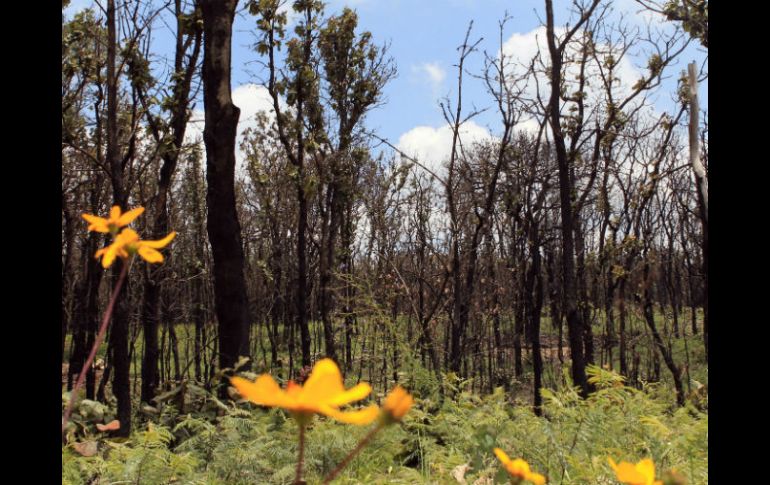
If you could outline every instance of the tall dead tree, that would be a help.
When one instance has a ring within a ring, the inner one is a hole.
[[[708,182],[706,170],[700,158],[700,139],[698,89],[697,68],[695,63],[690,63],[688,67],[690,120],[689,125],[690,161],[695,176],[697,188],[699,214],[702,230],[703,279],[704,283],[703,308],[703,335],[706,359],[708,363]]]
[[[107,127],[106,161],[113,194],[113,204],[127,211],[128,193],[126,189],[125,168],[132,155],[134,144],[129,144],[124,157],[121,153],[118,126],[119,96],[118,98],[120,71],[116,63],[117,41],[117,14],[114,0],[109,0],[107,4],[107,30],[108,34],[107,49]],[[129,312],[124,296],[129,293],[127,283],[122,290],[123,297],[118,297],[112,319],[112,327],[110,333],[109,349],[113,371],[113,393],[117,399],[117,417],[122,425],[116,433],[120,436],[129,436],[131,427],[130,367],[128,343],[129,331]],[[123,269],[124,261],[118,257],[112,267],[112,283],[116,284]]]
[[[468,325],[470,300],[475,283],[475,275],[478,247],[481,242],[482,230],[488,216],[488,211],[494,200],[494,195],[501,164],[499,164],[489,185],[489,197],[483,214],[477,213],[476,229],[471,242],[465,281],[462,277],[461,242],[461,225],[457,197],[457,166],[460,153],[460,132],[462,124],[478,113],[474,112],[462,119],[462,95],[464,64],[468,56],[475,51],[482,39],[478,39],[474,44],[468,44],[472,26],[472,21],[468,28],[463,45],[459,47],[460,55],[458,66],[458,84],[457,105],[454,113],[442,104],[445,119],[452,128],[453,136],[447,178],[445,186],[450,219],[452,238],[452,261],[451,270],[453,278],[454,300],[451,327],[449,356],[449,368],[454,372],[459,372],[462,361],[464,337]]]
[[[589,393],[589,387],[585,371],[583,344],[584,323],[578,308],[578,291],[575,272],[575,246],[574,242],[573,197],[574,188],[570,175],[572,161],[567,152],[564,133],[561,124],[561,111],[562,67],[565,48],[571,39],[588,19],[601,1],[593,0],[588,7],[579,6],[580,18],[573,27],[569,29],[562,39],[556,38],[552,0],[546,0],[547,42],[551,60],[550,79],[551,90],[548,106],[548,119],[552,132],[559,172],[559,192],[561,213],[563,298],[568,327],[568,334],[572,363],[572,378],[575,385],[579,386],[584,397]]]
[[[312,101],[318,88],[317,77],[311,58],[314,41],[314,28],[322,5],[315,1],[297,2],[296,7],[301,19],[296,29],[298,36],[287,43],[288,56],[286,63],[291,75],[279,79],[279,69],[276,64],[276,52],[284,41],[285,34],[286,14],[278,12],[278,1],[253,2],[250,13],[261,17],[257,24],[263,35],[256,48],[259,52],[268,56],[267,68],[269,77],[267,87],[272,99],[275,113],[278,138],[293,169],[298,205],[297,213],[296,240],[297,272],[295,306],[295,323],[299,328],[302,366],[311,365],[311,340],[309,328],[308,305],[309,288],[308,281],[308,249],[307,239],[308,217],[308,184],[306,156],[306,144],[310,141],[304,127],[315,111]],[[293,118],[281,108],[281,98],[288,90],[287,103],[294,109]],[[290,372],[293,360],[293,330],[289,326]]]
[[[354,210],[356,190],[365,156],[355,138],[366,113],[380,102],[384,85],[395,75],[395,69],[386,54],[387,48],[373,45],[370,32],[356,33],[358,15],[346,7],[340,15],[331,17],[320,31],[318,46],[326,94],[330,100],[328,112],[336,123],[336,133],[332,133],[334,126],[330,121],[328,133],[318,133],[316,138],[326,147],[314,152],[320,178],[326,181],[325,202],[322,206],[322,247],[319,264],[320,274],[320,307],[327,356],[335,356],[334,328],[331,314],[334,304],[334,273],[342,269],[345,322],[346,350],[346,366],[350,364],[350,347],[348,343],[352,329],[352,249],[354,234]],[[339,247],[335,244],[339,236]]]
[[[231,51],[232,29],[237,0],[201,0],[204,38],[204,53],[202,73],[204,93],[205,127],[203,136],[206,148],[207,205],[208,209],[207,228],[212,251],[214,283],[215,308],[218,321],[219,359],[220,368],[233,367],[239,356],[248,356],[249,324],[244,267],[244,255],[241,236],[241,228],[237,214],[234,184],[235,168],[235,146],[240,109],[233,104],[231,93]]]
[[[152,201],[152,215],[154,219],[151,231],[152,239],[161,239],[169,232],[168,194],[183,144],[189,115],[191,85],[197,66],[202,40],[202,30],[198,23],[200,12],[194,4],[192,13],[185,13],[181,0],[175,0],[174,9],[176,20],[176,39],[175,43],[173,83],[168,101],[170,119],[167,123],[159,116],[152,113],[148,106],[146,87],[139,76],[134,76],[132,80],[136,86],[142,101],[150,131],[156,143],[160,146],[159,153],[163,162],[159,173],[157,189]],[[144,353],[142,364],[142,385],[141,402],[151,402],[159,383],[158,368],[158,331],[160,316],[161,287],[164,277],[168,274],[167,265],[162,265],[148,270],[144,284],[143,321]]]

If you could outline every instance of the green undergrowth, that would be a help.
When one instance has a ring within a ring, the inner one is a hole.
[[[334,482],[340,484],[413,484],[483,484],[505,483],[505,477],[491,450],[500,446],[511,456],[524,458],[552,484],[616,484],[606,459],[634,461],[651,456],[659,472],[674,468],[693,485],[708,483],[708,413],[690,403],[684,408],[671,407],[662,383],[639,390],[625,386],[619,375],[593,367],[591,377],[599,389],[586,400],[580,399],[574,389],[544,390],[543,416],[538,418],[528,406],[511,403],[501,388],[484,397],[465,391],[463,381],[446,384],[443,400],[435,388],[413,381],[417,403],[400,425],[384,429]],[[69,444],[62,447],[62,484],[109,483],[162,484],[291,484],[294,478],[297,449],[297,425],[281,409],[266,410],[247,403],[224,403],[211,396],[202,396],[198,389],[198,411],[181,414],[169,403],[150,421],[136,422],[130,439],[107,438],[84,423]],[[316,418],[307,434],[305,478],[309,484],[319,483],[344,457],[369,430]],[[83,443],[89,443],[95,453],[83,457]]]

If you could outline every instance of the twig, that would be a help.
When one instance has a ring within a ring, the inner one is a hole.
[[[372,429],[342,461],[324,480],[322,483],[325,485],[331,482],[369,442],[382,428],[384,426],[380,423]]]
[[[62,419],[62,435],[64,435],[79,389],[82,387],[86,375],[95,358],[97,351],[104,339],[105,334],[114,309],[116,301],[122,287],[130,266],[130,262],[123,264],[122,269],[103,317],[99,332],[86,361],[80,371],[76,383],[71,392],[70,399]]]
[[[304,460],[305,434],[305,430],[306,426],[303,420],[298,420],[299,428],[299,450],[298,459],[294,484],[297,485],[301,485],[305,483],[302,479],[302,475]]]

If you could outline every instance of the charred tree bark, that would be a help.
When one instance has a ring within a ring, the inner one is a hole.
[[[319,307],[323,328],[325,351],[326,356],[336,361],[337,359],[333,325],[331,312],[334,304],[331,286],[336,259],[335,255],[336,243],[336,237],[340,227],[341,212],[342,208],[340,202],[339,187],[337,170],[333,166],[331,172],[332,181],[327,190],[327,198],[325,219],[321,222],[323,226],[322,248],[320,256],[320,277],[319,281],[320,289]],[[331,163],[336,164],[340,162],[336,160]]]
[[[128,196],[125,189],[124,172],[124,160],[119,151],[118,142],[118,80],[119,74],[116,70],[116,52],[117,48],[116,33],[117,32],[115,0],[108,0],[107,7],[108,41],[107,52],[107,136],[106,159],[110,172],[110,179],[113,191],[113,204],[119,206],[125,211],[127,207]],[[126,437],[130,435],[131,424],[130,366],[128,345],[129,315],[126,298],[129,293],[129,279],[127,278],[122,291],[122,296],[118,296],[113,314],[109,345],[112,366],[114,374],[113,381],[113,393],[117,399],[117,418],[121,424],[120,430],[116,431],[117,436]],[[112,285],[116,284],[125,261],[118,257],[112,267]]]
[[[534,378],[534,411],[536,415],[542,416],[542,398],[540,391],[542,387],[543,365],[540,340],[540,333],[541,315],[543,303],[543,281],[541,269],[540,240],[539,229],[536,222],[532,221],[529,227],[529,243],[530,255],[532,260],[526,276],[525,287],[526,320],[532,351]]]
[[[231,51],[232,27],[237,0],[201,0],[204,35],[204,54],[202,76],[204,88],[204,100],[205,118],[204,139],[207,159],[207,229],[212,250],[213,264],[215,308],[218,320],[219,362],[220,369],[234,366],[239,356],[249,356],[249,335],[248,304],[243,270],[244,256],[234,190],[235,146],[240,109],[232,103],[230,78],[231,74]]]
[[[72,337],[73,341],[72,352],[69,362],[67,389],[71,389],[78,374],[82,371],[88,372],[86,379],[86,396],[89,400],[94,398],[95,386],[95,380],[93,368],[83,370],[83,366],[95,339],[99,319],[98,296],[98,291],[103,271],[98,261],[93,258],[85,257],[82,262],[83,268],[83,274],[74,291],[75,295],[75,303],[73,311],[73,324]],[[82,253],[86,255],[94,254],[98,248],[101,238],[99,234],[94,232],[89,234],[82,247]]]
[[[566,150],[565,139],[561,126],[560,97],[562,82],[562,69],[564,46],[590,15],[600,1],[594,0],[588,10],[584,12],[579,22],[569,30],[568,34],[557,47],[556,40],[552,0],[546,0],[547,40],[551,61],[550,78],[551,90],[548,108],[548,116],[553,135],[559,171],[559,188],[561,219],[562,251],[562,270],[565,311],[567,319],[572,365],[572,378],[575,385],[580,387],[582,396],[586,397],[590,391],[585,370],[584,349],[584,323],[578,307],[578,297],[575,270],[574,220],[573,215],[573,187],[570,178],[570,167],[571,161]]]
[[[75,226],[74,222],[76,219],[73,210],[69,207],[64,189],[62,192],[62,210],[64,217],[64,238],[65,250],[64,259],[62,263],[62,285],[61,318],[61,361],[64,362],[65,350],[65,343],[70,321],[71,309],[70,303],[71,299],[73,256],[75,249]]]
[[[465,335],[470,319],[470,309],[476,287],[479,248],[487,232],[486,226],[493,213],[497,194],[497,187],[500,174],[506,161],[505,151],[512,126],[506,124],[505,129],[492,172],[484,191],[484,202],[481,211],[476,211],[476,221],[467,248],[467,257],[464,283],[460,275],[461,266],[460,262],[458,218],[454,200],[452,174],[454,170],[461,123],[463,66],[466,58],[473,51],[480,40],[472,45],[467,44],[472,26],[471,22],[461,52],[461,57],[458,67],[458,105],[454,117],[453,140],[450,164],[450,177],[447,183],[447,194],[453,196],[450,207],[453,229],[453,270],[455,289],[455,299],[451,349],[450,354],[450,369],[455,372],[459,371],[464,351]]]
[[[562,293],[559,286],[556,269],[556,256],[553,251],[546,247],[546,265],[547,281],[549,293],[549,302],[552,328],[557,330],[557,353],[560,363],[564,363],[563,348],[562,350],[563,331],[562,314],[561,310],[562,306]]]
[[[296,231],[297,235],[296,253],[297,261],[295,308],[294,320],[287,329],[289,344],[289,374],[293,372],[294,346],[294,325],[299,326],[302,367],[311,365],[311,342],[308,313],[308,272],[307,253],[308,199],[306,191],[306,174],[304,124],[307,110],[305,104],[309,95],[308,79],[303,75],[310,70],[313,38],[312,24],[313,6],[307,5],[304,12],[304,29],[301,42],[302,51],[300,65],[294,67],[301,72],[290,82],[295,93],[295,117],[293,121],[281,110],[277,85],[277,70],[275,52],[280,41],[276,39],[276,9],[270,12],[271,18],[269,27],[266,31],[265,39],[269,58],[269,73],[268,90],[272,98],[279,138],[287,157],[296,170],[296,186],[298,206]],[[296,134],[296,140],[289,138]]]
[[[187,125],[190,88],[200,51],[202,31],[198,28],[188,34],[186,43],[181,0],[175,0],[175,12],[177,16],[177,30],[174,68],[178,78],[173,87],[171,117],[169,134],[162,133],[159,121],[148,111],[147,118],[154,137],[157,143],[164,143],[170,137],[171,146],[162,153],[163,164],[160,170],[157,190],[153,202],[153,213],[155,217],[151,232],[153,239],[160,239],[166,236],[169,230],[169,218],[167,201],[172,179],[183,143]],[[148,269],[144,287],[143,324],[144,352],[142,362],[141,402],[150,402],[155,395],[155,391],[159,384],[158,367],[158,336],[159,318],[163,279],[167,273],[165,264],[156,268]],[[184,64],[189,41],[194,43],[186,68]]]
[[[579,302],[579,309],[584,330],[583,341],[584,339],[584,357],[586,364],[594,364],[594,342],[592,324],[590,316],[590,307],[588,303],[589,298],[586,277],[585,252],[584,236],[581,221],[575,220],[575,242],[577,255],[576,262],[576,275],[577,291]]]
[[[355,291],[352,280],[353,276],[353,262],[352,247],[354,239],[353,208],[352,200],[346,200],[344,215],[341,230],[341,249],[342,271],[345,279],[343,291],[344,301],[343,305],[344,321],[345,345],[345,368],[350,369],[352,365],[352,350],[353,328],[355,323],[353,311],[353,303],[355,295]]]
[[[674,361],[669,348],[665,344],[657,328],[654,318],[654,314],[652,294],[651,288],[653,283],[650,277],[650,262],[645,259],[643,270],[643,282],[644,286],[642,294],[642,304],[645,321],[652,334],[654,342],[672,376],[676,393],[676,401],[679,406],[684,406],[685,402],[685,398],[683,386],[681,379],[681,372]]]
[[[282,290],[283,282],[283,256],[282,241],[278,229],[277,222],[271,223],[271,231],[273,250],[271,261],[271,269],[274,282],[272,296],[272,303],[270,315],[270,325],[267,330],[271,348],[271,365],[274,369],[279,367],[279,360],[278,356],[280,341],[279,326],[280,322],[286,325],[285,304]]]
[[[429,259],[427,254],[428,246],[427,226],[429,219],[429,210],[423,189],[421,186],[417,194],[416,211],[417,226],[416,231],[416,236],[418,243],[417,250],[418,274],[418,295],[417,316],[421,329],[421,340],[423,348],[428,355],[433,368],[433,372],[440,377],[441,366],[438,352],[436,346],[436,341],[431,324],[433,316],[438,307],[438,298],[432,309],[428,309],[428,304],[426,300],[426,271]],[[446,277],[444,283],[448,282]]]
[[[190,268],[190,274],[194,275],[192,293],[193,300],[192,317],[195,328],[194,347],[194,357],[195,377],[196,381],[208,383],[206,368],[206,311],[208,300],[208,296],[205,285],[208,280],[205,246],[205,216],[202,204],[203,184],[200,163],[200,151],[194,150],[189,160],[190,166],[188,170],[189,202],[191,209],[191,220],[195,235],[192,241],[193,247],[193,256]]]

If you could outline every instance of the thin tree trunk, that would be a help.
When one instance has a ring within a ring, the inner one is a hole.
[[[151,231],[152,239],[160,239],[166,236],[169,230],[168,194],[184,140],[187,125],[190,87],[199,55],[202,36],[202,31],[198,28],[189,34],[194,42],[187,66],[185,67],[186,50],[184,40],[185,35],[181,0],[175,0],[175,12],[177,16],[175,58],[174,68],[176,75],[173,87],[173,109],[170,122],[172,146],[163,152],[163,164],[160,170],[157,192],[154,197],[153,212],[155,219]],[[146,275],[144,289],[143,324],[144,350],[142,365],[142,379],[141,402],[151,402],[158,384],[158,345],[157,338],[163,281],[168,263],[155,268],[149,269]],[[157,143],[163,143],[164,139],[156,118],[148,112],[147,117]]]
[[[618,292],[619,314],[619,371],[621,375],[628,376],[627,357],[627,336],[626,329],[627,313],[625,305],[626,291],[625,292],[626,282],[624,278],[619,285]]]
[[[542,387],[543,364],[540,340],[540,332],[541,314],[543,302],[543,283],[541,271],[540,238],[538,223],[529,214],[527,223],[528,243],[531,261],[525,277],[524,286],[524,301],[526,309],[526,321],[529,339],[532,349],[532,353],[534,377],[534,411],[536,415],[542,416],[542,397],[540,391]]]
[[[203,72],[205,121],[204,136],[207,159],[207,197],[208,209],[207,226],[213,261],[215,307],[218,321],[219,369],[233,367],[239,356],[249,356],[249,323],[245,280],[243,272],[244,258],[240,225],[236,208],[234,185],[235,165],[235,146],[240,109],[232,103],[230,79],[232,27],[237,0],[201,0],[204,34],[204,49]],[[224,384],[219,391],[224,395],[226,390]]]
[[[572,377],[574,385],[579,386],[582,397],[588,397],[589,387],[585,371],[584,349],[584,324],[578,306],[578,297],[575,270],[575,257],[572,185],[570,179],[570,162],[566,149],[564,136],[561,125],[560,102],[560,95],[562,87],[562,46],[557,47],[553,11],[552,0],[546,0],[547,34],[548,47],[551,59],[550,81],[551,87],[550,99],[548,104],[549,120],[552,130],[558,165],[562,245],[562,271],[565,311],[567,319],[572,365]],[[599,1],[595,1],[588,13],[592,10]]]
[[[128,195],[125,191],[124,180],[124,162],[119,152],[118,127],[118,90],[119,74],[116,70],[116,53],[117,47],[116,34],[117,28],[115,0],[107,0],[107,11],[108,42],[107,51],[107,141],[106,156],[110,171],[110,176],[113,192],[113,204],[119,206],[123,211],[127,210]],[[113,315],[109,346],[111,354],[111,365],[113,369],[113,393],[117,399],[117,419],[122,423],[116,435],[126,437],[130,435],[131,427],[131,416],[130,367],[128,344],[129,314],[126,300],[130,296],[129,289],[130,278],[126,277],[125,287],[117,301]],[[116,284],[125,262],[118,257],[112,267],[112,285]]]
[[[698,191],[699,212],[702,226],[702,242],[704,291],[703,302],[704,313],[703,324],[703,336],[706,360],[708,364],[708,180],[706,171],[700,159],[699,114],[697,68],[695,62],[688,65],[689,78],[690,106],[689,140],[690,148],[690,160],[696,180]]]
[[[676,398],[678,406],[684,406],[685,399],[680,370],[673,360],[670,350],[665,344],[657,328],[654,318],[654,313],[651,288],[653,284],[650,277],[650,265],[649,261],[645,261],[644,265],[643,276],[644,286],[642,298],[643,311],[646,323],[651,332],[656,346],[672,376],[676,393]]]

